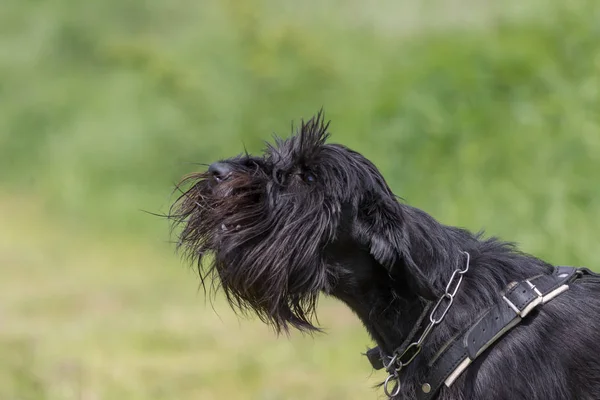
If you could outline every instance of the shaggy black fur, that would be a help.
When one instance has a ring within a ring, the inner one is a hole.
[[[260,318],[280,331],[293,327],[303,330],[319,329],[312,323],[318,296],[322,293],[339,298],[355,312],[378,345],[389,354],[403,342],[427,303],[441,295],[454,269],[465,262],[463,251],[471,253],[471,267],[448,315],[427,339],[422,352],[402,374],[402,390],[396,399],[413,399],[427,370],[427,362],[451,337],[462,331],[498,299],[500,290],[510,282],[549,272],[552,267],[546,262],[520,252],[511,244],[440,224],[425,212],[399,202],[373,164],[358,153],[340,145],[327,143],[327,127],[321,114],[301,125],[298,133],[286,140],[277,139],[259,158],[246,154],[214,164],[208,172],[189,176],[184,182],[191,184],[174,205],[171,214],[175,224],[183,226],[178,244],[198,265],[203,284],[207,279],[221,286],[231,304],[238,310],[256,312]],[[482,399],[600,400],[600,283],[591,279],[578,281],[566,292],[534,313],[476,360],[450,388],[442,388],[439,400]]]

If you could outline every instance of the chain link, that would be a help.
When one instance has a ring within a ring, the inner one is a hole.
[[[400,354],[394,353],[387,365],[384,363],[388,375],[383,386],[385,394],[391,399],[399,394],[401,387],[399,374],[401,370],[412,362],[421,351],[423,343],[435,326],[441,323],[446,316],[462,283],[464,274],[468,272],[470,264],[470,254],[467,252],[463,252],[467,257],[464,269],[458,268],[454,270],[442,296],[438,300],[431,312],[429,318],[430,322],[426,327],[418,340],[412,343]],[[393,382],[394,386],[390,387]]]

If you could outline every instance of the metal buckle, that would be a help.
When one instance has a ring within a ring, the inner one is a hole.
[[[564,292],[569,289],[569,285],[565,284],[550,292],[543,296],[542,304],[544,304],[548,302],[560,294]]]
[[[538,290],[536,286],[529,280],[524,281],[529,285],[532,290],[539,296],[537,297],[543,297],[542,293]]]
[[[503,299],[509,306],[513,311],[522,318],[524,318],[534,309],[539,305],[544,303],[544,297],[541,292],[537,289],[535,285],[528,280],[524,280],[534,292],[537,296],[535,300],[531,301],[522,311],[517,308],[506,296],[503,296]]]

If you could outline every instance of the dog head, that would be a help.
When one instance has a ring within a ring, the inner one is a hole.
[[[206,172],[188,176],[182,183],[186,188],[173,206],[170,214],[176,225],[182,224],[178,244],[198,266],[203,283],[208,278],[220,286],[234,308],[244,311],[252,310],[264,321],[273,325],[278,331],[292,326],[304,330],[318,329],[311,323],[319,293],[335,293],[336,288],[353,285],[360,275],[376,273],[398,277],[407,272],[417,284],[429,281],[411,257],[409,236],[405,229],[403,209],[375,166],[363,156],[341,145],[325,143],[329,135],[321,113],[306,123],[302,123],[297,132],[286,140],[276,138],[274,144],[269,144],[261,156],[242,155],[212,164]],[[364,262],[343,263],[338,255],[364,252],[369,259]],[[419,290],[427,291],[426,285],[420,284]]]

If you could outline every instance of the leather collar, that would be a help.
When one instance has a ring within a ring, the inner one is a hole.
[[[586,268],[579,268],[560,266],[554,268],[553,274],[538,275],[520,282],[511,282],[501,293],[500,300],[486,311],[471,327],[442,346],[444,350],[428,362],[428,370],[425,380],[421,385],[421,390],[417,391],[417,400],[433,400],[443,385],[450,387],[467,367],[488,348],[526,318],[531,318],[531,312],[569,289],[569,284],[584,275],[600,277]],[[423,312],[408,337],[398,349],[393,352],[401,354],[408,347],[421,329],[422,323],[431,308],[430,303]],[[367,351],[366,355],[374,369],[379,370],[385,367],[384,360],[391,358],[382,352],[378,346]]]

